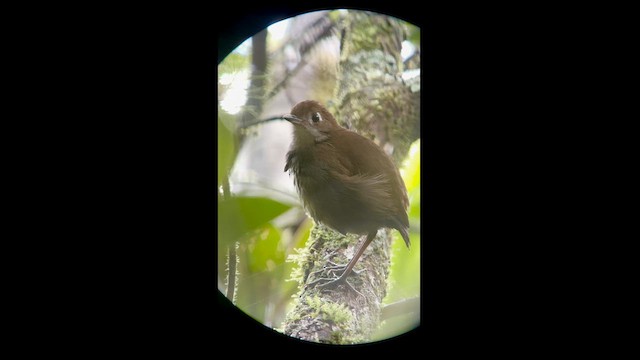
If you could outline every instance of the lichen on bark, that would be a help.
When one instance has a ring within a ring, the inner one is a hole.
[[[402,23],[396,19],[364,12],[356,12],[346,24],[341,55],[339,82],[336,88],[332,110],[343,126],[356,130],[362,135],[372,139],[393,157],[398,165],[404,157],[412,142],[420,136],[419,118],[420,114],[419,93],[414,91],[402,80],[403,63],[400,55],[403,41],[407,32]]]

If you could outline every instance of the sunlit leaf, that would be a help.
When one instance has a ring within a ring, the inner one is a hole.
[[[420,139],[417,139],[411,146],[408,154],[400,170],[408,192],[410,193],[420,186]]]
[[[420,139],[417,139],[411,146],[408,154],[400,170],[407,189],[409,199],[409,203],[408,215],[412,228],[419,228],[420,218],[420,188],[421,177],[420,158]]]
[[[250,271],[255,272],[272,271],[284,262],[285,256],[283,249],[279,246],[281,239],[281,233],[279,229],[269,224],[265,224],[263,228],[259,230],[254,238],[254,242],[251,253],[249,265]]]
[[[420,204],[421,206],[420,199],[421,199],[420,194],[420,187],[418,187],[409,193],[410,203],[408,214],[411,223],[420,220]]]
[[[392,254],[389,281],[390,287],[384,302],[389,303],[408,298],[414,297],[420,295],[420,237],[418,233],[410,232],[411,248],[408,250],[404,242],[398,234],[394,234],[394,240],[392,246]]]
[[[254,197],[232,197],[218,202],[218,231],[219,241],[223,243],[230,243],[241,240],[243,236],[267,223],[288,210],[290,206],[268,198]]]
[[[310,232],[313,226],[313,222],[310,218],[306,218],[302,223],[293,236],[293,241],[294,247],[298,248],[303,247],[309,237]]]
[[[410,232],[411,248],[407,249],[406,245],[400,236],[396,231],[393,232],[394,240],[392,246],[392,254],[389,281],[389,290],[384,300],[385,305],[391,303],[401,300],[420,296],[420,233],[418,232],[420,228],[420,201],[421,199],[420,188],[421,175],[420,170],[420,140],[418,139],[411,146],[408,155],[401,168],[401,173],[406,186],[410,200],[410,206],[408,210],[410,225]]]

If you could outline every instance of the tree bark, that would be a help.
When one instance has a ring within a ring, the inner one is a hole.
[[[411,143],[419,137],[419,95],[412,91],[402,80],[401,44],[407,34],[403,25],[395,19],[371,13],[351,11],[343,24],[339,81],[337,87],[333,104],[329,104],[329,109],[343,125],[375,141],[392,156],[398,166],[404,158]],[[336,344],[349,344],[367,342],[380,323],[381,304],[386,294],[390,260],[391,229],[381,229],[354,268],[360,274],[352,273],[347,280],[356,292],[343,285],[329,291],[306,285],[319,278],[328,276],[323,268],[330,261],[339,264],[346,264],[353,256],[365,237],[353,235],[344,236],[322,225],[315,225],[306,246],[295,258],[299,271],[291,276],[301,284],[301,290],[293,309],[288,313],[283,326],[283,332],[288,335],[308,341]]]
[[[243,108],[243,110],[239,117],[238,129],[244,128],[246,123],[251,123],[259,117],[262,111],[263,104],[265,97],[265,78],[267,70],[267,29],[264,29],[252,37],[252,52],[251,75],[247,101]]]

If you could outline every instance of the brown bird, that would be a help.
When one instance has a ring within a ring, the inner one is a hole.
[[[316,222],[322,223],[344,234],[348,233],[368,235],[354,256],[346,266],[337,266],[332,269],[344,270],[337,279],[318,279],[324,282],[321,287],[345,281],[347,277],[367,247],[375,237],[379,228],[393,228],[399,230],[408,248],[410,244],[408,232],[409,224],[406,210],[409,204],[406,188],[398,170],[388,155],[372,141],[356,133],[338,125],[331,113],[316,101],[306,100],[295,105],[290,113],[281,117],[294,125],[293,140],[286,160],[285,171],[289,170],[294,176],[294,182],[304,206]]]

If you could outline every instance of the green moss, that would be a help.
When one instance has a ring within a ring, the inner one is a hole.
[[[294,252],[288,256],[286,261],[289,262],[294,263],[295,265],[292,270],[290,276],[289,281],[295,281],[301,284],[304,282],[304,269],[305,265],[308,261],[310,255],[308,247],[298,249],[294,249],[293,248]]]
[[[357,323],[353,318],[353,312],[343,304],[328,301],[317,295],[306,297],[307,312],[309,312],[309,316],[321,319],[326,323],[334,325],[340,329],[332,331],[329,338],[326,342],[334,344],[352,344],[364,342],[366,338],[361,335],[359,331],[352,327]]]
[[[361,50],[368,50],[379,49],[381,42],[388,38],[388,34],[394,32],[394,27],[398,27],[399,23],[391,18],[378,16],[369,16],[369,14],[364,13],[354,12],[352,17],[353,21],[351,23],[351,45],[355,48]]]
[[[341,324],[346,323],[351,321],[352,314],[346,306],[342,304],[328,302],[324,302],[320,308],[322,315],[326,320],[329,320],[336,324]]]
[[[344,235],[321,224],[318,225],[315,225],[310,234],[311,243],[310,246],[312,249],[321,245],[325,249],[329,249],[333,250],[341,248],[345,248],[355,241],[358,242],[359,236],[352,234]],[[313,260],[322,260],[323,256],[319,256]],[[320,240],[322,244],[315,243]],[[319,255],[313,250],[314,255]]]
[[[290,312],[287,317],[287,322],[295,322],[300,320],[301,318],[301,316],[299,312]]]

